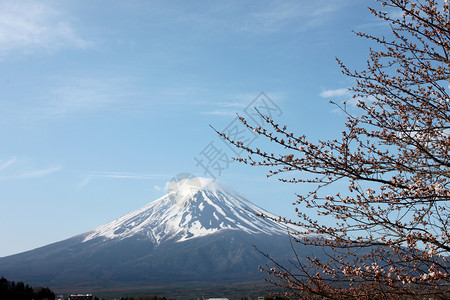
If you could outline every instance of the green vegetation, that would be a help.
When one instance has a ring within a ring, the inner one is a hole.
[[[131,299],[138,300],[145,295],[160,295],[156,298],[142,298],[145,299],[165,299],[169,300],[174,299],[181,299],[186,300],[191,299],[196,300],[202,297],[207,298],[218,297],[224,297],[231,300],[250,299],[256,299],[260,296],[269,296],[273,292],[279,291],[271,285],[261,280],[262,281],[235,282],[227,281],[211,283],[191,282],[183,284],[179,284],[155,286],[150,286],[146,288],[135,288],[121,289],[106,291],[98,291],[94,293],[98,298],[109,299]],[[154,296],[146,296],[149,297],[156,297]]]
[[[46,299],[55,299],[55,294],[48,287],[44,287],[40,286],[34,288],[28,285],[21,281],[16,283],[13,281],[9,281],[5,278],[3,276],[0,280],[0,299],[17,300],[28,300],[35,299],[33,300]]]
[[[130,297],[124,297],[126,298],[121,297],[120,300],[168,300],[164,297],[161,297],[163,298],[154,295],[152,296],[144,295],[146,296],[140,296],[136,298]]]

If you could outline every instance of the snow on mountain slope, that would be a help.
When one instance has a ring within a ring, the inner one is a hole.
[[[229,187],[224,184],[211,179],[196,177],[168,183],[169,193],[144,207],[86,233],[83,242],[98,238],[115,239],[123,239],[131,237],[147,238],[158,244],[167,240],[172,240],[179,242],[215,233],[224,230],[238,230],[253,234],[263,233],[268,234],[287,234],[287,225],[256,216],[256,212],[271,216],[273,215],[246,200]]]

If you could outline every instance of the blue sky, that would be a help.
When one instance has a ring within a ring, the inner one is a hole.
[[[5,1],[0,1],[0,140],[0,225],[2,229],[0,257],[36,248],[87,231],[136,209],[164,195],[166,182],[178,173],[187,172],[201,176],[205,171],[195,162],[211,142],[220,153],[230,157],[233,153],[210,128],[225,129],[263,91],[280,110],[278,118],[299,134],[306,133],[312,140],[339,135],[345,117],[327,102],[331,99],[342,101],[350,97],[345,89],[353,84],[352,80],[342,76],[335,60],[336,55],[351,67],[363,66],[368,52],[369,43],[354,36],[352,29],[380,33],[387,29],[371,16],[366,8],[372,1],[346,0],[322,1],[38,1]],[[294,194],[307,191],[309,187],[283,184],[265,177],[267,170],[230,163],[217,177],[245,195],[251,201],[276,214],[293,217]],[[253,143],[264,145],[260,138]]]

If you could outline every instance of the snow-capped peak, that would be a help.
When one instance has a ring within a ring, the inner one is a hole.
[[[225,193],[229,194],[238,195],[239,194],[230,187],[223,183],[211,178],[193,177],[189,178],[177,180],[172,180],[166,184],[166,188],[168,192],[167,196],[175,203],[179,205],[183,205],[187,201],[195,199],[194,195],[201,190],[208,191],[214,193]]]
[[[209,178],[191,177],[171,181],[166,185],[169,193],[140,209],[86,233],[83,242],[98,238],[123,239],[131,237],[150,238],[156,245],[167,240],[183,241],[215,233],[222,230],[239,230],[254,234],[262,233],[267,234],[283,234],[287,232],[286,225],[258,217],[257,213],[273,216],[266,211],[251,203],[225,184]]]

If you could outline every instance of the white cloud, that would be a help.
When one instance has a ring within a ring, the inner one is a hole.
[[[339,88],[341,89],[337,89],[323,90],[319,95],[319,96],[333,100],[333,102],[337,103],[340,101],[341,105],[345,106],[349,103],[350,107],[355,108],[358,102],[358,100],[352,97],[351,91],[347,88]],[[335,107],[330,111],[333,113],[340,113],[342,112],[341,108],[337,107]]]
[[[123,110],[123,106],[137,103],[136,99],[140,99],[142,96],[128,79],[124,78],[110,78],[105,77],[101,78],[77,78],[67,79],[62,83],[51,91],[48,95],[41,100],[41,105],[30,111],[29,117],[42,119],[53,118],[61,118],[73,113],[88,112],[109,109],[119,105]]]
[[[48,167],[44,168],[35,168],[29,159],[13,157],[5,161],[0,161],[0,180],[15,180],[28,179],[41,178],[62,170],[61,166]]]
[[[258,93],[252,94],[241,94],[229,97],[226,101],[208,101],[210,102],[203,101],[199,101],[194,104],[199,105],[205,108],[199,110],[199,114],[205,115],[218,116],[235,117],[237,112],[238,113],[242,114],[243,110],[254,100]]]
[[[313,28],[327,21],[326,17],[336,11],[341,9],[345,6],[343,1],[336,2],[330,1],[317,0],[308,2],[302,1],[276,1],[269,5],[264,5],[262,10],[250,13],[248,17],[239,26],[240,30],[263,33],[272,33],[281,30],[293,22],[297,23],[299,31]]]
[[[131,179],[149,179],[164,178],[168,178],[171,176],[158,174],[137,173],[118,172],[101,172],[97,173],[92,173],[87,176],[100,178]]]
[[[236,116],[236,113],[238,113],[241,111],[223,110],[212,110],[208,111],[204,111],[198,112],[203,115],[220,116]]]
[[[0,171],[1,171],[8,168],[10,166],[14,164],[17,160],[17,158],[15,157],[12,158],[4,162],[0,162]]]
[[[159,174],[142,173],[124,172],[92,172],[83,174],[85,176],[82,182],[78,185],[80,189],[90,183],[94,178],[101,179],[128,179],[139,180],[160,179],[164,179],[171,178],[171,176]],[[156,188],[158,186],[155,186],[155,190]]]
[[[350,93],[348,89],[349,88],[340,88],[342,89],[326,90],[322,91],[319,95],[322,97],[327,98],[340,97],[344,96],[348,96]]]
[[[261,1],[231,1],[214,1],[200,7],[185,1],[186,5],[171,5],[171,2],[162,1],[156,10],[154,5],[150,5],[146,3],[139,9],[156,18],[171,18],[174,23],[189,24],[189,26],[196,25],[203,30],[207,31],[220,28],[221,31],[231,31],[240,33],[260,35],[277,33],[286,30],[305,31],[319,26],[329,21],[337,11],[342,10],[352,1],[348,0],[331,1],[321,0],[309,1],[287,0]]]
[[[59,11],[41,2],[35,1],[2,1],[0,4],[0,58],[11,52],[33,53],[37,51],[53,51],[65,47],[69,47],[84,48],[88,46],[89,42],[79,37],[72,25],[66,21],[67,18]]]
[[[152,96],[144,88],[140,87],[135,79],[125,77],[101,76],[95,77],[84,76],[86,77],[48,78],[52,86],[46,88],[43,94],[34,95],[29,99],[24,99],[24,101],[10,102],[5,101],[0,121],[5,123],[18,121],[31,124],[37,122],[57,120],[69,117],[76,117],[81,114],[99,113],[106,112],[120,112],[141,113],[148,105]]]
[[[199,102],[195,104],[199,105],[212,107],[209,109],[206,108],[198,111],[200,114],[205,115],[217,116],[236,117],[236,114],[244,115],[244,111],[248,106],[252,111],[254,106],[251,106],[254,100],[261,99],[261,92],[250,93],[240,94],[229,97],[229,101],[207,102]],[[268,97],[278,106],[284,97],[282,93],[273,92],[263,93]]]
[[[56,166],[58,167],[53,167],[41,169],[36,169],[24,170],[12,178],[17,179],[21,179],[40,178],[46,176],[59,171],[63,169],[61,166]]]

